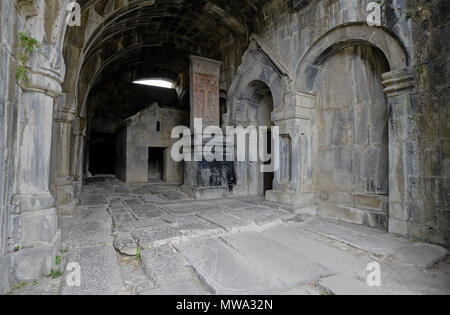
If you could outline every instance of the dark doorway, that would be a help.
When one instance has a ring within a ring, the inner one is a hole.
[[[116,155],[116,142],[114,134],[91,134],[91,138],[89,144],[89,172],[93,175],[106,175],[115,174]]]
[[[273,188],[274,172],[265,172],[263,176],[263,183],[264,195],[265,195],[267,191],[273,190]],[[270,131],[268,131],[267,134],[267,153],[272,153],[272,136]],[[268,165],[272,164],[271,163],[271,160],[268,161],[263,164]]]
[[[164,157],[164,148],[154,148],[150,147],[148,151],[148,177],[150,182],[153,181],[158,181],[163,180],[163,175],[164,165],[163,161]]]

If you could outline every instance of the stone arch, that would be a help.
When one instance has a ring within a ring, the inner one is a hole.
[[[393,164],[389,148],[395,141],[389,138],[388,132],[389,110],[384,91],[382,75],[388,71],[402,69],[408,66],[408,55],[399,41],[383,29],[354,24],[335,29],[323,35],[304,55],[299,62],[295,75],[295,90],[316,94],[316,101],[313,107],[311,123],[314,162],[313,190],[316,196],[319,214],[332,215],[340,219],[356,223],[387,229],[388,225],[389,181],[389,165]],[[348,77],[342,73],[349,71]]]
[[[250,81],[243,87],[240,101],[241,107],[245,107],[246,113],[236,123],[235,125],[254,128],[267,127],[268,152],[272,151],[271,128],[274,124],[271,116],[275,106],[272,90],[263,80],[256,79]],[[262,196],[273,189],[274,176],[273,172],[263,174],[260,170],[264,163],[260,161],[256,161],[248,160],[249,161],[235,163],[235,172],[238,189],[235,189],[235,194],[254,195]],[[249,138],[247,138],[246,143],[247,152],[255,151],[254,143],[250,143]]]
[[[259,50],[255,42],[252,42],[244,55],[242,63],[238,70],[236,75],[233,80],[228,93],[228,100],[227,109],[230,114],[229,123],[231,125],[248,122],[249,120],[249,113],[248,102],[251,100],[253,91],[250,83],[257,81],[264,83],[270,90],[273,100],[273,108],[276,110],[282,108],[284,93],[284,86],[285,86],[283,74],[276,67],[272,61],[263,53]]]
[[[313,44],[309,50],[297,59],[298,63],[296,67],[295,76],[294,80],[296,89],[306,91],[311,91],[318,73],[321,67],[329,57],[346,47],[360,45],[365,45],[374,47],[380,50],[384,55],[388,61],[391,70],[403,69],[408,65],[409,59],[408,54],[399,40],[382,28],[378,27],[370,27],[366,25],[356,24],[350,25],[334,29],[324,35]]]

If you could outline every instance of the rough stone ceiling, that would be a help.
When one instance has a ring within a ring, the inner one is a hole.
[[[265,0],[158,0],[152,5],[148,1],[130,1],[129,12],[122,15],[114,22],[105,27],[96,39],[90,44],[87,59],[97,53],[101,54],[103,61],[114,57],[114,61],[105,69],[106,73],[120,71],[129,71],[129,67],[135,67],[147,73],[155,72],[155,76],[166,76],[171,79],[176,79],[177,75],[187,67],[189,54],[195,54],[207,57],[221,59],[221,52],[219,43],[229,41],[235,38],[247,39],[249,33],[255,31],[261,5]],[[89,1],[80,1],[84,6],[95,5],[97,10],[102,10],[107,1]],[[121,55],[116,55],[119,47],[124,49]]]

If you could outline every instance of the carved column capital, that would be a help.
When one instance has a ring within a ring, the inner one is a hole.
[[[37,5],[36,0],[16,0],[17,5],[19,9],[19,10],[25,18],[36,16],[38,12],[38,9]]]
[[[49,45],[43,45],[39,51],[34,53],[26,65],[29,73],[29,82],[19,82],[24,92],[34,92],[48,95],[55,98],[59,96],[62,92],[62,82],[65,75],[65,66],[61,51],[53,46]]]
[[[284,94],[284,106],[280,110],[272,112],[272,120],[276,122],[277,121],[288,119],[298,119],[311,120],[312,114],[315,106],[316,98],[315,94],[308,92],[301,91],[297,90],[292,90]]]
[[[63,123],[71,124],[75,122],[76,116],[76,108],[77,104],[76,99],[73,94],[64,93],[58,96],[56,104],[56,110],[54,119],[56,122]]]
[[[409,94],[413,92],[414,88],[414,79],[412,74],[409,68],[404,69],[391,71],[383,74],[382,76],[383,84],[385,87],[384,91],[389,98],[398,96],[404,94]]]

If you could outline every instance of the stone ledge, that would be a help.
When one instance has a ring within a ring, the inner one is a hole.
[[[266,200],[272,202],[279,203],[283,205],[299,207],[304,207],[308,205],[314,205],[314,193],[302,193],[288,192],[273,190],[271,191],[267,191],[266,196]]]
[[[220,187],[196,187],[184,185],[180,189],[191,198],[192,198],[196,200],[204,200],[215,199],[223,197],[228,193],[228,188]]]
[[[414,243],[405,238],[392,235],[384,231],[362,226],[327,219],[313,218],[298,225],[303,229],[312,232],[354,247],[369,253],[377,257],[394,261],[407,265],[424,268],[432,267],[436,263],[443,259],[449,253],[446,249],[435,245],[420,243]]]
[[[373,209],[351,206],[335,204],[326,204],[318,206],[317,214],[322,217],[360,225],[386,230],[388,229],[388,213]]]

